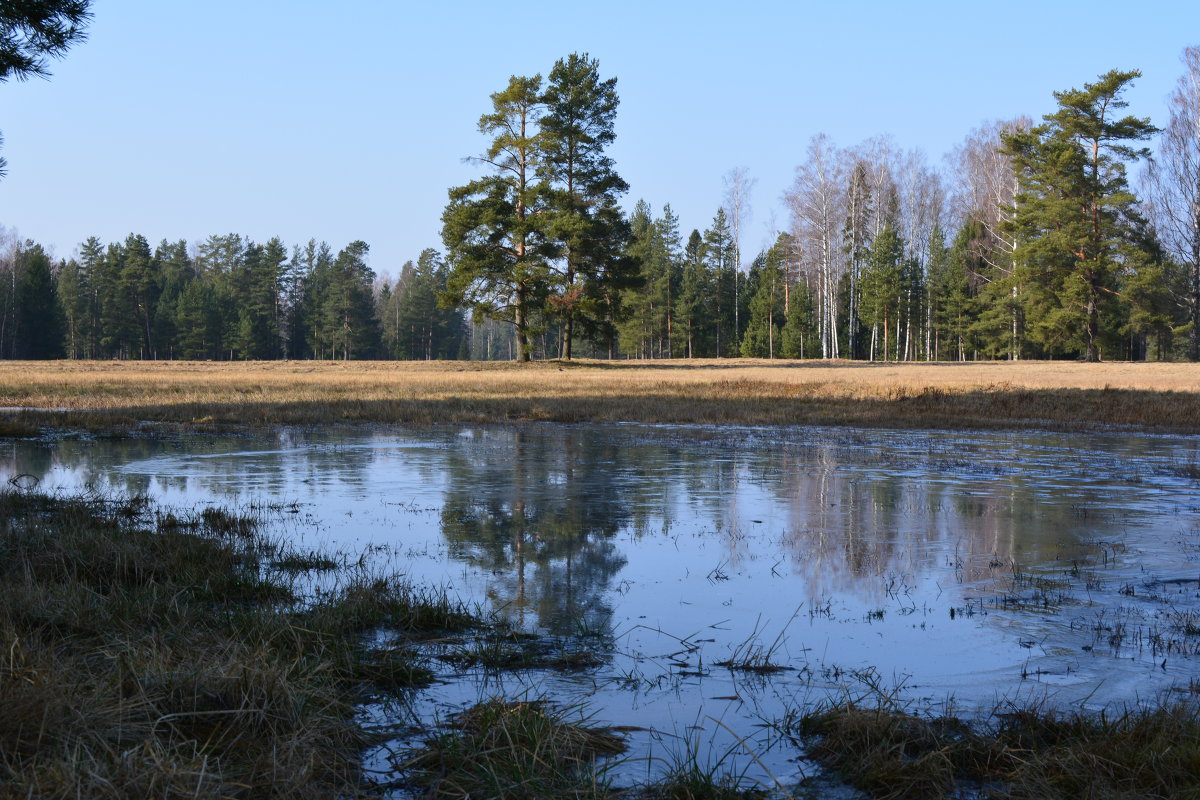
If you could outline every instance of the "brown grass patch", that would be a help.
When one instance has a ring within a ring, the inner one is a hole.
[[[954,717],[923,716],[889,706],[869,707],[851,703],[819,709],[803,716],[797,732],[809,742],[808,755],[844,776],[850,783],[877,800],[933,800],[981,796],[996,800],[1108,800],[1200,798],[1200,717],[1194,704],[1164,705],[1156,708],[1089,715],[1077,710],[1057,711],[1038,707],[997,710],[988,724],[973,727]]]
[[[0,365],[0,407],[32,410],[7,412],[5,426],[14,435],[44,426],[120,427],[145,421],[194,425],[486,422],[544,420],[703,423],[855,425],[897,427],[1018,427],[1085,428],[1114,425],[1185,432],[1200,432],[1200,364],[1142,363],[1011,362],[886,364],[842,361],[675,360],[650,362],[620,361],[543,362],[523,365],[506,362],[6,362]]]

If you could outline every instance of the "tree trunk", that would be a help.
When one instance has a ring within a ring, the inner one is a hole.
[[[516,361],[522,363],[530,361],[528,340],[526,298],[524,290],[518,290],[516,294],[517,298],[514,310],[514,325],[517,343],[517,352],[513,355]]]

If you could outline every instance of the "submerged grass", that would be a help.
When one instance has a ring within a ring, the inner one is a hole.
[[[1033,707],[996,710],[989,722],[974,727],[954,717],[916,715],[887,702],[873,707],[851,702],[826,706],[801,716],[795,732],[809,742],[808,755],[844,776],[848,782],[879,800],[909,800],[974,796],[1003,800],[1092,798],[1098,800],[1144,798],[1200,798],[1200,715],[1194,703],[1179,703],[1150,710],[1129,710],[1113,715]]]
[[[481,668],[487,672],[542,669],[566,671],[582,670],[600,666],[607,661],[600,648],[582,646],[579,637],[569,639],[525,633],[495,624],[492,629],[463,642],[452,645],[436,657],[440,660],[460,668]]]
[[[142,498],[54,497],[21,491],[0,491],[0,797],[225,798],[364,796],[372,792],[361,780],[360,755],[368,740],[354,721],[354,706],[365,697],[399,690],[429,680],[430,673],[407,646],[372,647],[366,635],[378,626],[393,625],[413,636],[478,624],[478,620],[437,593],[421,593],[394,579],[354,579],[316,598],[302,599],[287,573],[269,568],[269,558],[281,556],[278,545],[259,535],[256,519],[218,508],[192,514],[161,513]]]
[[[1159,430],[1200,432],[1200,365],[1054,362],[888,363],[730,359],[663,361],[583,361],[518,364],[498,362],[6,362],[0,365],[0,407],[13,408],[0,419],[0,436],[30,436],[42,428],[134,429],[146,421],[204,429],[224,425],[369,423],[503,422],[521,420],[840,425],[904,427],[1017,427],[1026,425],[1070,429],[1117,425]]]

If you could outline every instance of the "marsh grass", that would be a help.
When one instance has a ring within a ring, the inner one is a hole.
[[[230,425],[351,423],[509,422],[530,420],[683,423],[804,424],[906,427],[1009,427],[1030,425],[1067,429],[1119,425],[1161,430],[1200,431],[1200,364],[1084,364],[1069,362],[883,363],[728,359],[720,360],[542,362],[524,365],[496,362],[6,362],[0,365],[0,407],[23,409],[0,414],[0,435],[33,436],[40,428],[79,428],[128,434],[145,422],[176,424],[204,431]]]
[[[197,514],[162,512],[142,498],[55,497],[24,491],[0,491],[0,797],[227,798],[360,796],[371,793],[361,782],[360,755],[369,739],[354,721],[354,705],[366,697],[400,691],[429,680],[431,673],[405,643],[374,647],[369,634],[378,626],[391,626],[413,638],[481,623],[439,592],[421,592],[396,579],[354,577],[315,597],[302,598],[297,585],[263,562],[268,556],[287,558],[279,544],[260,535],[256,518],[225,509],[206,509]]]
[[[1200,798],[1200,716],[1194,703],[1181,703],[1150,709],[1096,714],[1039,707],[998,708],[985,723],[970,725],[955,717],[917,714],[887,702],[870,705],[849,702],[827,705],[801,715],[794,731],[808,743],[808,754],[869,795],[880,800],[908,800],[979,796],[997,799],[1050,799]]]
[[[632,796],[640,800],[766,800],[770,793],[746,778],[745,771],[737,772],[732,765],[734,751],[744,745],[740,742],[721,753],[713,753],[703,746],[699,736],[688,734],[683,737],[678,748],[659,760],[665,762],[665,772],[655,780],[638,787]]]
[[[611,790],[596,760],[622,753],[626,747],[622,738],[608,729],[591,725],[572,711],[541,700],[509,701],[497,699],[479,703],[453,716],[445,730],[429,737],[421,748],[415,751],[402,767],[427,798],[518,800],[611,797]]]
[[[450,646],[436,657],[440,660],[459,668],[479,668],[491,672],[540,669],[566,671],[589,669],[603,665],[607,661],[599,647],[583,646],[583,636],[567,638],[544,636],[517,631],[494,622],[492,629]]]
[[[763,631],[761,617],[757,620],[753,629],[747,637],[733,647],[729,658],[713,663],[732,671],[739,671],[764,675],[791,670],[794,668],[780,662],[786,642],[785,636],[788,628],[802,610],[798,607],[789,620],[769,644],[761,638]]]

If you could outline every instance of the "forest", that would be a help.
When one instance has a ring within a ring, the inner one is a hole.
[[[476,159],[480,178],[448,192],[440,250],[429,248],[384,278],[368,266],[369,246],[356,240],[338,250],[316,239],[292,245],[229,234],[152,244],[136,233],[117,243],[87,237],[69,259],[55,259],[39,244],[0,229],[0,357],[23,359],[468,359],[780,357],[912,361],[1001,359],[1200,360],[1200,47],[1190,47],[1161,130],[1148,119],[1122,115],[1123,93],[1141,73],[1114,70],[1077,89],[1054,92],[1055,107],[1042,117],[986,122],[970,132],[939,167],[918,150],[903,151],[887,136],[843,148],[821,134],[810,141],[784,199],[790,222],[761,253],[743,251],[751,177],[741,168],[726,173],[724,200],[701,229],[685,226],[669,206],[619,205],[629,189],[606,150],[615,139],[616,78],[602,79],[598,62],[585,54],[567,55],[543,76],[512,77],[478,121],[488,146]]]

